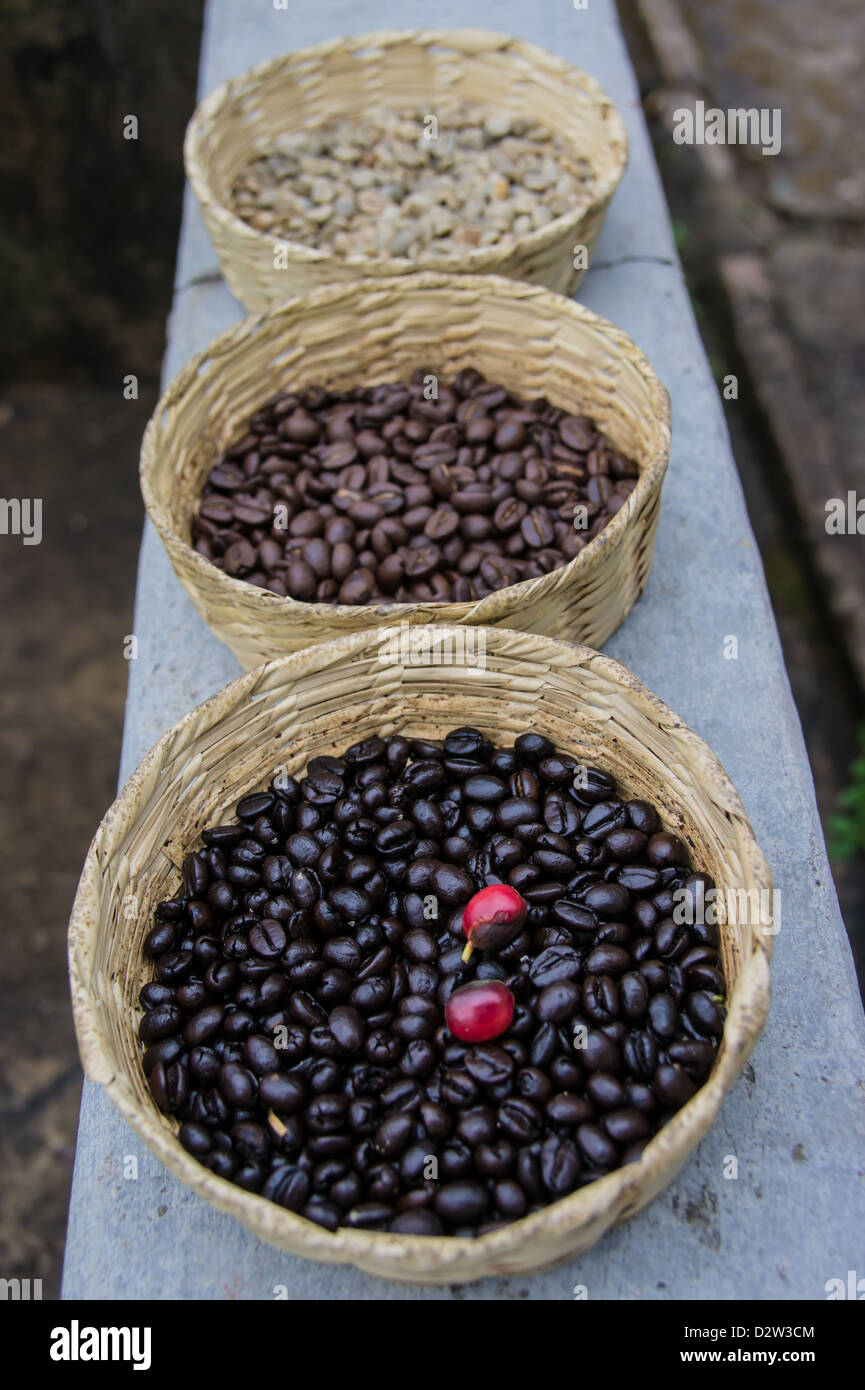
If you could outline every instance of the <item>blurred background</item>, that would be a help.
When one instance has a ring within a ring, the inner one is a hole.
[[[156,400],[182,206],[182,133],[195,102],[202,1],[5,0],[0,15],[0,324],[0,495],[43,499],[43,544],[31,547],[4,536],[0,589],[6,659],[2,683],[0,872],[5,889],[4,996],[0,1022],[0,1269],[4,1277],[42,1278],[44,1297],[57,1297],[81,1081],[66,982],[65,927],[80,867],[94,828],[116,790],[138,547],[143,516],[136,479],[140,435]],[[698,321],[718,380],[731,371],[739,377],[739,406],[725,410],[808,746],[843,913],[865,984],[865,544],[860,536],[827,536],[825,503],[856,489],[863,471],[865,344],[865,88],[861,81],[865,42],[859,0],[771,0],[619,0],[620,16],[642,96]],[[676,145],[671,136],[674,110],[699,100],[722,107],[782,108],[783,151],[771,159],[744,147]]]

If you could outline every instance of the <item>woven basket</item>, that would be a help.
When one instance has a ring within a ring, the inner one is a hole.
[[[638,1212],[668,1184],[709,1127],[762,1030],[768,1011],[770,938],[758,926],[720,925],[729,1007],[722,1042],[710,1079],[647,1146],[640,1159],[536,1213],[480,1239],[407,1237],[350,1230],[327,1231],[212,1174],[186,1153],[175,1136],[175,1125],[157,1112],[144,1081],[137,1038],[138,990],[152,972],[140,953],[155,904],[178,891],[183,854],[198,843],[202,827],[229,818],[240,795],[265,786],[279,766],[294,774],[314,755],[342,752],[349,743],[375,733],[439,738],[455,725],[470,724],[503,742],[528,729],[547,735],[563,750],[613,772],[625,794],[654,802],[665,824],[690,844],[694,863],[711,874],[720,888],[770,893],[772,880],[740,801],[719,763],[704,744],[619,664],[586,648],[502,629],[441,628],[416,633],[428,642],[425,659],[383,646],[381,631],[366,631],[293,655],[243,675],[183,718],[145,757],[102,822],[88,854],[72,912],[69,943],[72,994],[79,1043],[87,1075],[104,1085],[127,1121],[170,1170],[212,1204],[236,1216],[256,1235],[281,1249],[330,1262],[346,1262],[384,1278],[417,1283],[450,1283],[537,1269],[588,1249],[610,1225]]]
[[[256,312],[326,282],[405,273],[413,269],[442,269],[442,257],[379,259],[357,256],[339,258],[296,242],[278,240],[249,226],[230,210],[229,195],[238,172],[252,159],[272,151],[277,135],[334,119],[360,116],[373,107],[423,104],[434,115],[437,101],[459,98],[543,123],[591,163],[595,175],[589,202],[503,247],[479,248],[448,260],[448,270],[475,273],[493,272],[541,284],[570,296],[586,271],[581,257],[575,269],[575,248],[583,246],[591,257],[610,199],[627,165],[628,142],[623,122],[611,100],[589,75],[539,48],[500,34],[471,29],[381,32],[333,40],[264,63],[218,88],[199,105],[188,127],[184,148],[186,171],[230,289],[247,308]],[[286,261],[275,269],[277,247]]]
[[[581,306],[545,290],[497,277],[426,275],[325,287],[231,328],[178,374],[158,404],[145,434],[141,453],[141,485],[147,511],[166,547],[175,571],[204,619],[246,667],[361,628],[404,622],[451,622],[500,625],[561,636],[599,648],[622,621],[646,583],[651,562],[670,437],[668,396],[643,355],[623,332]],[[345,387],[404,379],[421,363],[448,379],[468,365],[526,396],[546,395],[555,405],[594,417],[616,446],[638,462],[641,476],[624,506],[576,558],[552,573],[496,591],[477,601],[353,606],[297,602],[228,576],[196,552],[189,543],[191,521],[204,477],[223,451],[245,433],[248,419],[275,392],[316,382]]]

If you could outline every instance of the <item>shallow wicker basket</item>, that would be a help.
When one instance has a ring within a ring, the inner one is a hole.
[[[441,737],[452,727],[470,723],[503,742],[528,729],[548,735],[559,748],[613,773],[626,794],[653,801],[666,825],[690,844],[694,863],[712,874],[719,888],[769,894],[771,877],[736,792],[710,750],[620,665],[589,649],[507,630],[442,627],[416,631],[424,646],[400,652],[377,631],[361,632],[280,660],[243,675],[185,717],[156,744],[127,783],[96,834],[84,866],[72,914],[69,943],[72,995],[80,1049],[88,1076],[103,1084],[128,1122],[170,1170],[215,1206],[238,1217],[254,1234],[284,1250],[330,1262],[347,1262],[388,1279],[421,1283],[450,1283],[537,1269],[588,1249],[611,1225],[638,1212],[668,1184],[706,1131],[762,1030],[768,1011],[771,938],[758,925],[720,925],[729,1004],[723,1039],[710,1079],[647,1146],[640,1159],[534,1214],[479,1239],[406,1237],[350,1230],[327,1231],[212,1174],[183,1150],[169,1121],[157,1112],[143,1077],[137,1034],[139,988],[152,974],[140,951],[157,901],[176,893],[184,854],[198,843],[202,827],[228,818],[241,794],[264,787],[279,767],[296,773],[310,757],[338,751],[372,733]]]
[[[469,250],[464,256],[447,258],[447,269],[454,272],[499,273],[572,295],[585,272],[585,259],[574,255],[580,245],[591,257],[610,198],[626,166],[628,145],[623,121],[609,97],[588,74],[541,49],[502,34],[468,30],[385,31],[333,40],[264,63],[219,87],[200,104],[189,123],[184,147],[186,171],[230,289],[253,312],[323,283],[369,275],[388,276],[416,269],[443,269],[442,258],[338,258],[297,242],[280,240],[250,227],[230,210],[229,196],[237,174],[251,159],[272,151],[277,135],[334,119],[360,116],[371,107],[425,104],[434,115],[437,101],[462,97],[478,104],[541,121],[591,163],[595,177],[588,199],[569,213],[505,246]]]
[[[140,474],[144,502],[178,575],[204,619],[246,667],[361,628],[404,622],[451,622],[501,625],[560,636],[599,648],[622,621],[644,587],[651,563],[670,437],[668,396],[649,364],[626,334],[581,306],[549,292],[500,277],[427,275],[323,287],[258,317],[246,319],[221,336],[178,374],[157,406],[143,439]],[[230,577],[199,555],[189,543],[191,521],[204,477],[223,451],[244,435],[249,417],[276,391],[322,381],[335,388],[404,379],[420,364],[448,379],[468,365],[526,396],[546,395],[555,405],[593,416],[617,447],[637,460],[641,476],[623,507],[574,560],[549,574],[505,588],[476,601],[349,606],[295,601]]]

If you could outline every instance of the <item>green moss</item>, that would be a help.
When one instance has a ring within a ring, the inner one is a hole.
[[[858,734],[859,753],[850,766],[848,787],[839,795],[836,812],[829,818],[828,827],[830,856],[836,860],[846,860],[861,852],[865,852],[865,725],[861,725]]]

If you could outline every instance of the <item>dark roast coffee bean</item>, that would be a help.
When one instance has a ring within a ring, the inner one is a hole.
[[[545,1108],[546,1116],[556,1124],[571,1127],[587,1122],[593,1117],[594,1112],[592,1104],[586,1098],[567,1092],[560,1092],[548,1101]]]
[[[710,1043],[693,1040],[673,1041],[667,1048],[667,1054],[671,1062],[683,1067],[692,1078],[699,1078],[706,1074],[713,1064],[715,1055],[715,1051]]]
[[[288,1115],[296,1113],[304,1103],[306,1096],[306,1090],[299,1078],[291,1075],[282,1075],[276,1072],[272,1072],[261,1078],[259,1085],[259,1094],[262,1104],[282,1115]]]
[[[580,1001],[580,990],[572,980],[562,980],[545,986],[540,992],[535,1007],[535,1013],[542,1022],[551,1021],[561,1023],[573,1015]]]
[[[514,1070],[513,1059],[503,1048],[492,1043],[487,1043],[470,1048],[465,1057],[465,1067],[474,1080],[485,1086],[491,1086],[509,1079]]]
[[[581,1166],[581,1162],[577,1145],[568,1139],[550,1135],[543,1143],[540,1155],[540,1171],[543,1184],[548,1193],[554,1198],[562,1197],[572,1190],[575,1185]]]
[[[587,974],[604,974],[614,976],[618,976],[628,969],[631,962],[631,958],[627,950],[619,946],[604,943],[595,947],[585,959],[585,970]]]
[[[597,1023],[605,1023],[614,1020],[619,1013],[620,1005],[619,990],[612,976],[605,974],[588,974],[585,979],[583,990],[583,1008],[587,1016]]]
[[[626,915],[630,909],[631,895],[627,888],[616,882],[597,883],[588,888],[583,896],[584,905],[602,919],[617,919]]]
[[[615,1166],[618,1160],[618,1150],[614,1141],[599,1125],[592,1123],[585,1123],[576,1130],[576,1138],[579,1149],[584,1157],[594,1168],[606,1170]]]
[[[688,996],[686,1003],[686,1010],[688,1017],[701,1035],[720,1037],[723,1031],[724,1017],[724,1012],[713,1000],[706,991],[695,991]]]
[[[615,1143],[629,1145],[649,1135],[650,1127],[645,1115],[635,1108],[624,1107],[610,1112],[603,1117],[603,1127]]]
[[[150,1090],[159,1109],[168,1115],[184,1109],[189,1095],[189,1085],[187,1068],[182,1062],[176,1061],[169,1064],[160,1061],[151,1070],[149,1078]]]
[[[623,1015],[630,1023],[639,1023],[645,1015],[649,1001],[649,988],[644,977],[636,972],[629,972],[622,976],[619,982],[619,995]]]
[[[662,1106],[672,1110],[680,1108],[694,1093],[695,1087],[685,1070],[674,1064],[662,1064],[657,1067],[651,1079],[652,1088]]]
[[[648,1021],[654,1035],[662,1042],[671,1040],[675,1035],[679,1026],[679,1012],[672,997],[665,993],[657,993],[650,999],[648,1007]]]
[[[181,1142],[213,1172],[325,1226],[394,1231],[410,1216],[421,1233],[477,1234],[526,1214],[622,1164],[636,1161],[652,1136],[710,1073],[723,1029],[723,982],[714,933],[674,920],[681,885],[696,908],[712,881],[687,867],[683,842],[664,831],[646,803],[619,802],[611,775],[579,766],[535,730],[519,736],[513,749],[496,749],[482,732],[463,727],[444,740],[365,737],[341,757],[317,756],[296,775],[243,799],[238,820],[203,831],[204,848],[186,856],[180,895],[157,906],[148,944],[156,976],[140,992],[144,1071],[156,1106],[182,1123]],[[327,548],[352,542],[360,562],[407,543],[389,526],[403,525],[403,513],[387,512],[386,478],[377,461],[391,416],[383,417],[340,481],[346,491],[361,485],[349,472],[367,469],[380,522],[320,515],[323,498],[311,491],[292,540],[323,569]],[[527,899],[527,920],[515,940],[464,962],[463,907],[480,886],[507,881]],[[471,1046],[453,1038],[443,1021],[451,991],[471,979],[500,981],[515,997],[511,1026],[498,1038]],[[544,457],[506,454],[530,517],[548,482]],[[406,475],[412,506],[431,516],[451,500]],[[444,563],[454,564],[456,532],[440,540]],[[340,426],[323,438],[328,449],[352,442]],[[499,495],[474,540],[486,545]],[[437,1158],[438,1184],[427,1178],[427,1160]],[[454,1189],[440,1215],[435,1206],[445,1188]],[[457,510],[461,537],[473,514]],[[475,496],[469,474],[455,490]],[[491,471],[478,481],[495,492]]]
[[[664,868],[670,866],[676,866],[684,862],[685,852],[681,841],[674,835],[664,832],[659,832],[652,836],[647,844],[646,853],[651,864],[658,868]]]
[[[327,1021],[329,1030],[342,1050],[348,1053],[354,1054],[360,1051],[363,1045],[365,1033],[365,1025],[362,1017],[356,1008],[349,1005],[339,1005],[331,1010]]]
[[[541,989],[548,985],[562,981],[576,979],[580,972],[581,964],[580,952],[568,945],[555,945],[541,951],[529,967],[529,977],[536,988]]]
[[[438,1216],[448,1225],[459,1225],[476,1222],[485,1213],[488,1203],[488,1197],[485,1189],[480,1183],[466,1180],[443,1184],[434,1197],[434,1209]]]
[[[161,1039],[149,1046],[143,1054],[142,1063],[146,1074],[150,1074],[155,1066],[160,1063],[167,1066],[181,1059],[184,1051],[182,1040],[175,1036]]]
[[[497,1118],[498,1127],[513,1142],[522,1144],[531,1142],[541,1133],[542,1117],[536,1106],[531,1102],[519,1096],[504,1101],[499,1108]]]

